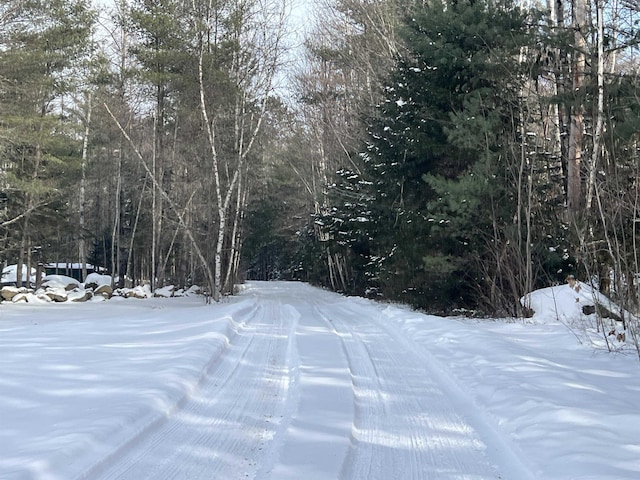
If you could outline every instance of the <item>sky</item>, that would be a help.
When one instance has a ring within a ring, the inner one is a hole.
[[[305,37],[313,26],[314,2],[306,0],[285,0],[288,14],[287,19],[288,24],[286,28],[286,42],[288,46],[285,50],[282,69],[277,79],[277,93],[286,99],[291,97],[291,77],[296,74],[296,69],[298,68],[303,49],[303,44]],[[107,12],[115,6],[119,0],[92,0],[93,4],[103,9]],[[106,13],[102,15],[101,23],[108,26],[110,22],[109,16]]]

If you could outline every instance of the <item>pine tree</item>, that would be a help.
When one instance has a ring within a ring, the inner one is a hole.
[[[80,156],[80,146],[74,134],[75,126],[70,115],[69,97],[89,47],[89,36],[94,18],[86,1],[36,1],[21,2],[13,11],[2,31],[0,54],[0,70],[2,77],[0,88],[0,119],[2,158],[6,200],[5,226],[10,225],[7,236],[9,250],[4,255],[19,263],[31,263],[31,254],[46,246],[56,223],[65,215],[65,186],[72,184],[78,171]]]
[[[520,82],[518,53],[532,39],[527,37],[524,15],[510,2],[436,2],[419,5],[406,23],[404,34],[408,53],[399,60],[385,91],[386,98],[371,123],[369,144],[362,156],[362,178],[357,179],[361,207],[359,228],[367,226],[362,233],[340,221],[347,237],[359,238],[359,244],[368,243],[367,264],[376,268],[369,276],[385,296],[433,309],[476,305],[476,289],[481,280],[477,264],[495,216],[505,217],[509,211],[482,211],[483,207],[497,204],[503,209],[506,194],[501,184],[506,145],[515,140],[514,119]]]

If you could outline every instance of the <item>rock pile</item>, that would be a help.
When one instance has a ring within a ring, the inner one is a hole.
[[[201,294],[202,288],[194,286],[187,290],[177,289],[172,285],[157,289],[152,293],[149,285],[139,286],[132,288],[113,289],[111,285],[112,280],[110,276],[91,273],[83,284],[70,277],[59,275],[49,275],[44,277],[41,288],[36,290],[23,287],[3,286],[0,290],[0,301],[4,301],[16,303],[50,303],[73,302],[102,301],[113,297],[142,299],[154,297],[174,297]]]

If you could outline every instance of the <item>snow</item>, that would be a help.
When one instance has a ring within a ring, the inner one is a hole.
[[[43,278],[42,287],[59,288],[65,289],[68,286],[72,286],[76,288],[80,286],[80,282],[74,278],[62,275],[57,275],[53,274],[51,275],[47,275]]]
[[[62,270],[68,269],[79,270],[83,268],[83,263],[63,262],[53,262],[51,263],[46,263],[44,267],[53,269],[56,268]],[[84,264],[85,267],[90,270],[104,270],[104,268],[95,266],[91,264]]]
[[[94,284],[98,286],[103,286],[108,285],[110,286],[112,282],[112,277],[109,275],[100,274],[95,272],[87,275],[84,284]]]
[[[174,296],[175,286],[171,285],[168,286],[162,287],[157,289],[153,292],[155,297],[159,297],[168,298]]]
[[[209,306],[200,296],[110,300],[99,303],[0,303],[0,478],[8,480],[127,479],[344,479],[546,479],[640,479],[640,366],[632,347],[620,343],[612,354],[603,348],[602,337],[580,306],[593,301],[595,293],[582,284],[579,290],[566,285],[534,292],[527,300],[536,313],[531,319],[519,321],[447,318],[425,315],[403,307],[341,296],[298,283],[256,282],[245,285],[240,295]]]
[[[2,273],[0,277],[0,283],[16,283],[17,279],[17,265],[10,265],[2,268]],[[22,269],[22,281],[26,281],[27,273],[27,266],[23,264]],[[30,278],[31,282],[35,282],[36,268],[31,269],[32,274]]]

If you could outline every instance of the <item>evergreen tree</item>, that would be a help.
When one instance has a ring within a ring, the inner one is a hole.
[[[528,34],[524,14],[510,2],[477,1],[435,2],[419,5],[407,20],[404,35],[408,52],[398,62],[385,91],[386,96],[370,126],[370,141],[362,157],[362,174],[348,172],[350,191],[357,192],[358,202],[342,202],[351,207],[358,205],[358,212],[348,212],[333,223],[353,245],[360,245],[363,265],[369,265],[368,282],[386,297],[407,301],[425,308],[447,310],[455,306],[466,307],[477,305],[477,288],[482,282],[478,262],[482,262],[484,243],[490,235],[492,222],[510,214],[505,184],[507,146],[517,141],[517,99],[524,76],[520,75],[519,53],[532,39]]]
[[[80,145],[75,134],[75,126],[70,111],[73,106],[69,94],[74,90],[80,68],[87,55],[93,16],[86,1],[39,1],[33,0],[20,3],[5,20],[0,41],[0,70],[1,74],[0,95],[1,164],[4,171],[4,184],[6,203],[4,222],[8,227],[4,255],[13,261],[30,263],[31,254],[41,250],[56,229],[55,224],[68,213],[65,208],[67,187],[73,184],[80,162]]]

